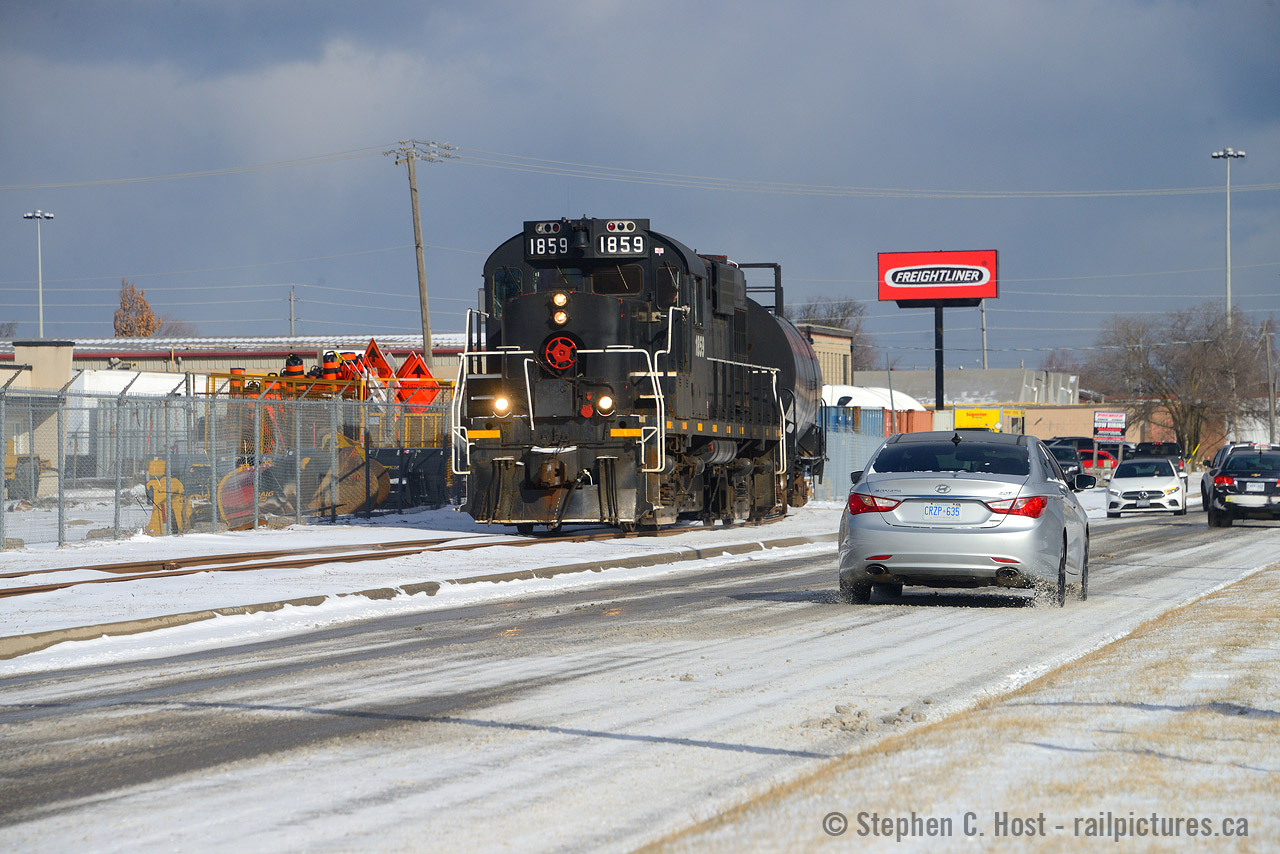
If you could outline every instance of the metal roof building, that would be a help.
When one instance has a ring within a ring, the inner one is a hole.
[[[370,336],[343,335],[339,336],[274,336],[154,338],[103,338],[67,340],[20,340],[0,343],[0,386],[9,379],[11,367],[34,366],[28,381],[18,378],[15,387],[59,388],[81,370],[112,370],[203,374],[225,373],[236,367],[262,374],[281,371],[287,357],[296,353],[308,367],[319,362],[324,351],[363,352],[370,341]],[[433,351],[441,378],[450,378],[456,369],[456,355],[463,349],[463,334],[433,334]],[[400,360],[422,349],[422,335],[388,335],[374,337],[383,353]]]

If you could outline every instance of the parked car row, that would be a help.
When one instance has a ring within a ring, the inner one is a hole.
[[[1124,461],[1140,457],[1163,457],[1169,459],[1183,478],[1187,477],[1186,460],[1182,447],[1178,442],[1162,441],[1134,443],[1094,439],[1080,436],[1050,438],[1045,444],[1051,448],[1074,448],[1080,456],[1082,470],[1100,476],[1107,476]]]
[[[1113,460],[1118,461],[1133,455],[1137,445],[1133,443],[1113,440],[1098,440],[1091,437],[1079,436],[1062,436],[1045,440],[1045,444],[1050,446],[1061,445],[1068,445],[1080,451],[1097,451],[1105,453]]]

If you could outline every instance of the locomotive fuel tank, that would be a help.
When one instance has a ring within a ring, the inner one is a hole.
[[[823,451],[819,418],[822,383],[819,363],[813,347],[801,332],[786,317],[776,316],[755,302],[748,300],[749,322],[752,333],[749,354],[751,361],[778,369],[777,380],[779,394],[787,411],[788,430],[794,429],[797,450],[808,456],[821,456]]]

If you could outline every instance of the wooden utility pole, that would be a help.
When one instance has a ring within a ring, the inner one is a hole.
[[[1269,443],[1275,443],[1276,439],[1276,387],[1272,356],[1273,346],[1272,332],[1266,332],[1265,341],[1267,361],[1267,372],[1269,428]]]
[[[409,178],[417,270],[423,338],[423,360],[434,377],[435,373],[432,336],[430,328],[428,296],[425,268],[424,246],[422,237],[415,164],[417,160],[436,162],[452,156],[453,146],[429,141],[405,140],[400,142],[399,147],[383,154],[396,156],[396,165],[406,164]]]

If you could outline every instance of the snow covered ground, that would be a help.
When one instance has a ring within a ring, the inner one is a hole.
[[[1158,810],[1172,817],[1245,818],[1252,824],[1245,847],[1216,841],[1202,850],[1273,850],[1280,841],[1273,795],[1278,781],[1276,608],[1280,530],[1271,524],[1211,533],[1200,515],[1150,524],[1106,521],[1100,491],[1085,496],[1095,525],[1098,577],[1089,601],[1058,610],[926,593],[867,608],[840,607],[826,581],[839,505],[805,508],[780,525],[749,529],[694,529],[671,538],[513,548],[509,546],[276,573],[217,573],[133,584],[91,585],[81,616],[94,617],[93,600],[125,620],[201,602],[269,601],[328,591],[324,604],[230,617],[145,634],[66,643],[0,663],[0,677],[9,675],[5,774],[17,787],[28,767],[51,774],[97,757],[96,769],[125,783],[24,805],[6,832],[20,850],[169,851],[199,841],[210,850],[630,850],[649,842],[676,850],[808,850],[824,843],[888,850],[1076,850],[1092,841],[1119,850],[1187,850],[1187,837],[1125,845],[1108,833],[1074,836],[1075,820]],[[448,511],[367,525],[117,544],[93,555],[103,562],[171,554],[179,540],[188,554],[335,542],[493,535]],[[440,593],[373,601],[337,593],[584,561],[589,555],[605,571],[499,583],[443,584]],[[609,569],[628,559],[785,538],[818,539],[781,551],[696,562]],[[951,818],[953,837],[868,838],[859,833],[860,814]],[[502,607],[469,609],[446,620],[393,619],[302,638],[295,644],[253,643],[365,617],[426,614],[435,608],[497,600]],[[997,839],[999,815],[1049,821],[1045,837]],[[650,584],[663,572],[698,577],[699,602],[669,585],[649,611]],[[86,554],[67,549],[4,557],[82,566]],[[200,760],[130,776],[118,768],[187,756],[198,747]],[[18,603],[32,625],[49,625],[56,609]],[[770,566],[753,588],[750,566],[714,567],[754,556]],[[62,668],[153,657],[163,660],[61,674]],[[969,812],[984,837],[963,836]],[[176,657],[175,653],[216,648],[216,655]],[[518,598],[554,589],[567,596]]]
[[[660,851],[813,850],[824,843],[849,845],[850,850],[905,853],[954,850],[1115,851],[1280,851],[1280,644],[1280,570],[1272,567],[1148,623],[1134,633],[1017,690],[945,719],[858,751],[801,780],[652,847]]]
[[[309,568],[246,572],[216,572],[115,583],[88,584],[35,595],[0,599],[0,645],[5,638],[212,610],[326,597],[322,604],[218,617],[200,623],[168,628],[155,637],[130,635],[81,640],[0,662],[0,675],[191,650],[216,643],[239,642],[391,613],[472,603],[480,600],[592,583],[602,576],[588,571],[544,579],[485,584],[448,584],[468,578],[572,564],[595,563],[603,570],[651,558],[652,566],[614,569],[632,578],[667,571],[699,553],[725,546],[738,551],[751,545],[798,537],[813,539],[813,553],[831,554],[842,504],[815,501],[780,522],[758,527],[694,528],[675,536],[512,548],[513,528],[481,525],[452,508],[389,515],[363,520],[266,530],[78,542],[62,547],[44,546],[0,553],[0,573],[264,550],[280,550],[390,542],[452,536],[493,540],[493,547],[460,552],[427,553],[372,562],[325,564]],[[351,593],[417,585],[428,582],[443,583],[437,595],[400,596],[390,601],[374,601]],[[91,572],[0,579],[0,588],[106,576]],[[1079,496],[1094,523],[1105,525],[1105,490],[1100,487]]]
[[[664,572],[710,550],[759,548],[762,542],[811,537],[814,551],[832,552],[840,505],[827,503],[798,509],[782,522],[757,527],[695,528],[675,536],[512,547],[513,528],[480,526],[455,509],[445,509],[283,529],[157,538],[141,535],[122,541],[88,541],[59,548],[35,548],[0,554],[0,573],[264,550],[281,550],[393,542],[441,537],[492,541],[494,546],[466,551],[426,553],[371,562],[322,564],[311,568],[239,572],[216,572],[124,582],[87,584],[39,594],[0,599],[0,638],[218,609],[284,602],[309,597],[327,597],[321,605],[285,607],[277,611],[218,617],[202,624],[166,629],[154,637],[111,637],[66,644],[0,664],[0,674],[194,649],[213,643],[237,642],[391,613],[465,604],[486,599],[592,583],[601,574],[587,571],[543,579],[490,583],[453,584],[448,583],[522,570],[591,563],[602,569],[650,561],[652,566],[615,569],[631,577]],[[379,601],[348,594],[429,583],[443,584],[436,596],[420,594]],[[0,579],[0,585],[12,587],[109,575],[91,571]]]

